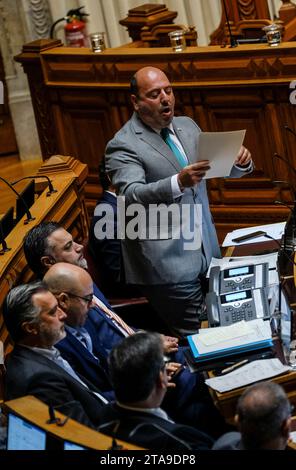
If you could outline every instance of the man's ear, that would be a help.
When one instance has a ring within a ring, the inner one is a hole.
[[[23,322],[21,326],[21,328],[27,333],[25,334],[32,335],[37,335],[38,333],[37,323],[27,322]]]
[[[49,255],[44,255],[46,256],[41,257],[41,264],[47,269],[48,269],[53,265],[55,264],[55,261],[53,257]]]
[[[69,295],[63,292],[59,293],[61,294],[55,294],[55,296],[58,302],[59,307],[64,311],[66,312],[68,311],[69,303]]]
[[[234,419],[234,423],[237,428],[239,428],[240,425],[239,418],[238,414],[235,414]]]
[[[131,101],[133,105],[134,110],[137,111],[138,111],[139,107],[137,102],[138,100],[137,96],[133,94],[131,96]]]
[[[158,385],[163,389],[167,389],[168,382],[168,378],[166,372],[162,370],[159,373],[158,381]]]
[[[282,424],[281,427],[282,435],[286,438],[288,439],[291,429],[291,417],[290,417],[286,419],[285,419]]]

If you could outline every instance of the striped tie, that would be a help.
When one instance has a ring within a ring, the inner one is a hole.
[[[124,330],[127,335],[128,336],[133,335],[135,332],[132,328],[128,326],[126,322],[119,317],[116,313],[109,309],[99,298],[94,295],[93,297],[93,301],[99,308],[105,312],[107,316],[113,320],[120,328],[120,329]]]
[[[183,168],[188,165],[187,159],[186,158],[182,153],[177,146],[173,141],[170,136],[170,132],[168,128],[162,128],[160,134],[161,136],[165,142],[170,148],[174,154],[178,161],[181,167]]]

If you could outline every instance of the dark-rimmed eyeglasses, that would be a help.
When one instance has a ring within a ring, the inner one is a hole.
[[[65,293],[71,297],[78,298],[84,301],[88,304],[90,304],[92,302],[94,294],[92,293],[88,295],[84,296],[79,296],[79,295],[68,292],[63,292]]]

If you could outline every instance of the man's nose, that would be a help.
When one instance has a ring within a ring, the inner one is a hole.
[[[161,90],[160,96],[161,98],[162,103],[164,100],[165,102],[169,101],[169,95],[164,91],[166,90]]]
[[[80,252],[83,251],[83,245],[80,244],[75,242],[75,250],[76,252]]]
[[[58,308],[59,316],[59,320],[61,321],[65,321],[67,317],[67,315],[59,306]]]

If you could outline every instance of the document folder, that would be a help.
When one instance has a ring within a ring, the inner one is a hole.
[[[195,362],[204,362],[221,358],[268,348],[273,346],[269,322],[259,319],[247,322],[239,322],[230,326],[205,329],[196,334],[187,337],[192,355]]]

